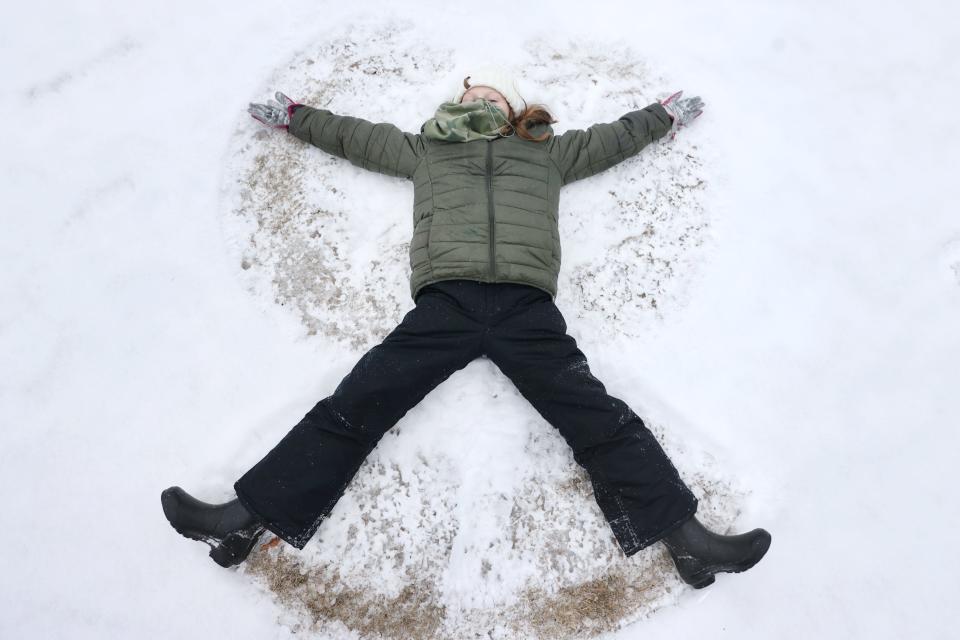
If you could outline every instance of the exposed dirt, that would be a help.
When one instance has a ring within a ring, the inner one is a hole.
[[[253,554],[247,563],[246,571],[261,581],[290,613],[284,621],[301,634],[327,636],[348,629],[363,638],[394,638],[398,640],[456,640],[466,637],[549,639],[584,638],[616,630],[670,603],[683,587],[677,579],[670,558],[662,548],[651,548],[628,560],[611,557],[618,564],[599,576],[549,589],[535,585],[523,590],[511,605],[454,611],[445,603],[436,583],[413,576],[396,594],[385,595],[376,590],[376,570],[367,575],[368,583],[345,580],[335,563],[320,565],[299,559],[294,551],[274,548]],[[557,549],[553,551],[559,560],[575,562],[576,549]],[[365,526],[376,527],[381,523],[372,518]],[[484,571],[488,572],[494,567],[487,561]],[[617,555],[610,540],[611,556]],[[432,558],[430,562],[442,562],[443,558]]]

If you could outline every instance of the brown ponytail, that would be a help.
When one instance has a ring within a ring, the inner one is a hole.
[[[540,137],[534,137],[527,129],[539,124],[552,124],[557,122],[549,112],[545,106],[538,104],[527,105],[520,115],[511,120],[511,122],[517,135],[522,138],[537,142],[542,142],[550,137],[550,132],[544,132]]]

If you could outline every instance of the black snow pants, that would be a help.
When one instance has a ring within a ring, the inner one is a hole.
[[[565,320],[547,292],[525,284],[489,283],[459,279],[434,283],[419,290],[414,307],[382,342],[367,351],[331,395],[320,401],[270,452],[235,483],[235,491],[244,506],[262,520],[268,531],[301,550],[334,506],[369,453],[384,434],[435,387],[476,358],[484,355],[493,361],[541,415],[561,433],[591,480],[596,500],[624,554],[629,556],[657,541],[695,513],[698,503],[649,429],[623,401],[608,394],[603,384],[591,374],[585,356],[568,333]]]

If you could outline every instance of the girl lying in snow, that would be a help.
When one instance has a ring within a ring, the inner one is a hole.
[[[164,514],[181,535],[210,543],[212,559],[226,568],[243,562],[265,529],[301,550],[333,507],[380,437],[437,385],[482,355],[496,363],[544,418],[560,431],[591,479],[596,499],[626,557],[658,541],[665,543],[683,579],[698,589],[712,583],[717,572],[741,572],[758,563],[770,544],[770,535],[762,529],[731,537],[710,532],[694,516],[698,502],[641,418],[594,377],[554,301],[561,259],[557,214],[561,186],[597,173],[638,153],[646,145],[688,124],[702,113],[700,98],[681,98],[682,91],[611,122],[553,135],[551,114],[542,106],[525,103],[514,80],[501,69],[487,67],[464,79],[451,101],[442,103],[418,134],[405,133],[389,123],[376,123],[299,104],[277,91],[275,102],[249,105],[251,116],[364,168],[414,181],[414,200],[410,292],[415,305],[381,343],[368,351],[330,396],[320,401],[268,454],[234,483],[237,498],[221,505],[206,505],[174,486],[161,493]]]

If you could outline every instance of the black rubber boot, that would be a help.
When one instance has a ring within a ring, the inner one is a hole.
[[[179,487],[170,487],[162,492],[161,499],[164,514],[172,526],[182,535],[190,539],[202,541],[211,546],[210,556],[219,566],[230,567],[239,564],[244,561],[265,530],[261,523],[241,505],[238,499],[219,505],[213,505],[195,499]]]
[[[727,536],[714,533],[705,528],[696,518],[692,517],[661,540],[667,547],[681,577],[685,582],[698,589],[708,586],[714,582],[716,573],[725,572],[739,573],[753,567],[764,555],[770,546],[771,538],[769,533],[763,529],[755,529],[747,533]]]

